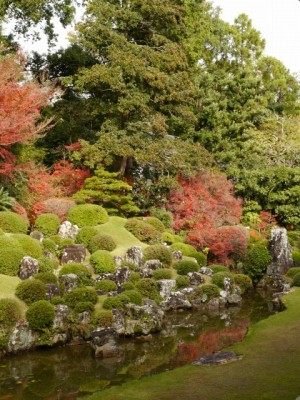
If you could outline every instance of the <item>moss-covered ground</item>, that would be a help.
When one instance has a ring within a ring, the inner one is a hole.
[[[88,397],[87,400],[180,400],[241,400],[295,400],[300,394],[300,288],[297,288],[283,299],[288,309],[259,322],[251,328],[245,340],[230,347],[231,350],[244,355],[242,360],[225,365],[205,367],[188,366],[128,383],[121,386],[110,388]]]

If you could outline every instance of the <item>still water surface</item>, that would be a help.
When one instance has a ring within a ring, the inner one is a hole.
[[[89,345],[70,345],[53,349],[42,349],[15,356],[8,357],[0,360],[0,400],[71,400],[79,398],[110,385],[117,385],[129,380],[175,368],[191,362],[204,355],[208,355],[244,338],[250,325],[269,316],[272,311],[269,303],[256,293],[244,301],[242,307],[234,307],[226,309],[219,313],[204,314],[199,312],[181,312],[169,314],[163,331],[148,338],[120,339],[120,353],[119,357],[104,360],[95,358]]]

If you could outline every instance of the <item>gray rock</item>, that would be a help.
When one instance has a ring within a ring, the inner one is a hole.
[[[231,278],[227,277],[225,277],[223,281],[224,283],[224,289],[226,292],[230,292],[232,287]]]
[[[72,223],[68,221],[64,221],[60,226],[58,233],[59,236],[63,239],[69,238],[71,239],[75,239],[79,231],[79,227],[77,225],[73,225]]]
[[[62,275],[59,277],[59,281],[64,287],[66,292],[68,293],[70,292],[79,286],[79,280],[77,275],[75,274],[64,274],[66,275]]]
[[[43,241],[44,237],[43,233],[42,233],[38,231],[33,231],[30,233],[30,237],[31,237],[37,240],[41,243]]]
[[[172,255],[173,259],[179,261],[183,259],[183,255],[181,251],[177,250],[176,250],[174,251],[173,251]]]
[[[113,257],[116,267],[117,268],[121,268],[121,267],[123,260],[124,262],[123,257],[119,256],[115,256]]]
[[[176,280],[170,279],[161,279],[163,280],[158,280],[157,282],[159,289],[159,293],[162,298],[166,298],[169,297],[173,289],[175,288],[176,284]]]
[[[56,329],[62,329],[66,328],[67,322],[68,324],[68,320],[70,313],[70,311],[67,305],[60,304],[55,306],[55,317],[53,323],[53,328]]]
[[[78,323],[80,324],[85,325],[89,324],[91,317],[91,316],[89,311],[84,311],[78,314]]]
[[[285,275],[289,268],[293,267],[292,250],[288,240],[286,228],[276,228],[271,231],[271,235],[269,245],[270,251],[272,258],[271,262],[267,269],[267,275],[274,277]]]
[[[228,304],[233,305],[237,305],[241,303],[242,301],[242,297],[238,294],[232,293],[234,294],[228,294],[226,299]]]
[[[61,295],[61,291],[59,287],[57,285],[53,284],[46,284],[46,298],[47,300],[51,300],[54,297],[60,296]]]
[[[39,265],[37,260],[29,256],[25,256],[21,261],[19,272],[19,275],[20,279],[24,280],[29,278],[34,275],[39,271]]]
[[[128,304],[125,308],[125,319],[124,334],[127,336],[133,336],[141,334],[143,335],[147,335],[151,333],[158,332],[162,329],[162,325],[164,316],[164,312],[157,306],[149,305],[140,306],[132,304]]]
[[[76,244],[64,247],[62,251],[61,260],[61,264],[65,264],[69,262],[73,262],[82,263],[84,260],[86,256],[86,250],[83,244]]]
[[[203,365],[213,365],[226,364],[233,361],[237,361],[242,359],[242,355],[238,355],[233,352],[217,352],[213,354],[201,357],[199,360],[192,362],[192,365],[200,366]]]
[[[200,273],[204,275],[211,276],[213,275],[213,273],[212,269],[211,269],[207,267],[201,267],[200,269]]]
[[[131,272],[131,271],[129,267],[125,266],[126,267],[122,267],[118,268],[115,274],[115,281],[119,288],[123,283],[130,281],[129,280]]]
[[[95,356],[101,358],[108,358],[117,356],[119,354],[119,350],[117,344],[118,335],[116,331],[112,328],[97,328],[95,331],[91,332],[92,341],[91,339],[91,345],[95,352]]]
[[[12,353],[16,353],[20,351],[28,350],[36,346],[38,339],[38,333],[31,330],[27,322],[25,321],[19,321],[16,325],[12,333],[9,338],[8,347],[8,351]]]
[[[129,248],[126,253],[124,259],[127,262],[134,264],[137,269],[141,269],[143,264],[143,250],[141,247],[137,246],[132,246],[134,247]]]
[[[190,302],[185,294],[179,291],[175,291],[177,292],[172,292],[168,298],[160,303],[161,308],[165,311],[175,310],[182,309],[190,309],[192,306]]]
[[[201,275],[200,273],[196,272],[190,272],[186,275],[189,277],[190,283],[192,285],[198,285],[204,282],[204,280]]]
[[[144,263],[143,267],[140,271],[140,274],[145,278],[149,278],[153,277],[153,271],[157,270],[162,268],[163,266],[160,260],[152,259],[154,260],[148,260]]]

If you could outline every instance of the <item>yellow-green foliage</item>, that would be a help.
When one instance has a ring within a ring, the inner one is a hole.
[[[37,331],[41,331],[51,326],[53,322],[55,315],[55,310],[52,304],[45,300],[39,300],[30,305],[26,313],[26,318],[29,324],[30,328]]]
[[[113,258],[109,252],[105,250],[97,250],[96,252],[92,254],[90,258],[90,262],[94,268],[95,272],[98,273],[114,273],[116,269],[116,267]]]
[[[50,213],[46,213],[38,216],[35,221],[35,230],[39,230],[38,231],[43,233],[44,235],[49,237],[50,236],[55,235],[58,231],[60,225],[60,221],[59,217],[55,214]]]
[[[37,259],[43,256],[43,251],[42,246],[38,240],[24,234],[15,234],[11,236],[16,239],[17,239],[20,244],[26,255]]]
[[[46,296],[46,291],[45,284],[39,280],[33,279],[28,279],[19,283],[17,287],[16,288],[16,292],[17,297],[23,301],[28,305],[40,300],[44,300]]]
[[[4,232],[15,233],[22,233],[26,234],[29,228],[29,222],[19,215],[10,211],[0,211],[0,227]]]
[[[103,207],[93,204],[82,204],[72,207],[69,211],[67,216],[67,220],[74,224],[75,224],[79,227],[100,225],[108,222],[108,216],[106,211]]]
[[[2,235],[0,242],[0,274],[12,276],[16,276],[18,273],[20,264],[22,259],[26,254],[18,240],[8,235]]]

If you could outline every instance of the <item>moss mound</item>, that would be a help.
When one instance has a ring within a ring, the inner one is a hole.
[[[91,204],[81,204],[83,205],[78,205],[71,208],[68,213],[67,218],[71,223],[75,224],[79,227],[100,225],[108,222],[108,215],[106,211],[103,207],[97,205]]]
[[[25,234],[28,232],[29,226],[29,222],[19,215],[10,211],[0,211],[0,227],[4,232],[13,233],[21,233]]]

